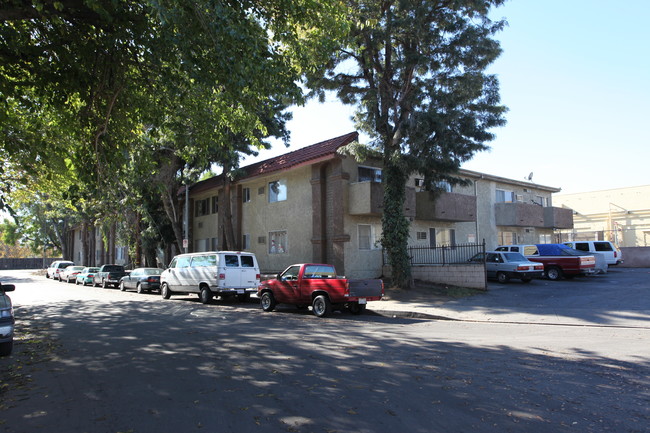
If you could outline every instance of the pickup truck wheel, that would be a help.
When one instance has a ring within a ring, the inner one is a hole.
[[[348,309],[351,313],[355,315],[359,315],[363,313],[366,309],[366,305],[364,304],[360,304],[357,302],[353,302],[348,304]]]
[[[497,281],[502,284],[503,284],[507,283],[510,279],[509,275],[503,272],[498,272],[497,275]]]
[[[547,268],[546,274],[547,278],[554,281],[559,280],[562,276],[562,272],[560,268],[554,266]]]
[[[199,295],[201,303],[206,304],[210,303],[213,297],[213,295],[210,289],[206,287],[202,287]]]
[[[120,282],[119,287],[119,288],[121,291],[125,291],[126,289],[124,283],[125,282]]]
[[[163,283],[160,290],[161,295],[163,299],[170,299],[171,296],[171,292],[167,283]]]
[[[276,302],[274,298],[272,293],[267,291],[262,294],[261,299],[261,304],[263,311],[268,312],[269,312],[273,311],[276,305]]]
[[[331,313],[331,304],[328,298],[324,295],[319,295],[314,298],[312,305],[312,310],[314,314],[318,317],[325,317]]]
[[[107,284],[106,280],[103,279],[102,282],[101,287],[105,289],[109,287],[108,282]]]

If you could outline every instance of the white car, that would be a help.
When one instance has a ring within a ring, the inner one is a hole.
[[[15,286],[10,284],[4,284],[0,283],[0,356],[7,356],[11,354],[13,347],[14,325],[15,324],[14,313],[11,300],[5,293],[6,292],[15,290]]]
[[[59,281],[64,281],[68,283],[76,282],[76,278],[78,274],[82,272],[85,268],[84,266],[80,266],[72,265],[73,266],[68,266],[60,272],[58,277]]]
[[[592,253],[598,253],[604,256],[606,261],[606,264],[610,266],[617,265],[623,262],[622,254],[619,248],[609,241],[572,241],[570,242],[564,242],[565,245],[577,250]]]
[[[70,261],[62,260],[58,260],[51,263],[51,264],[47,269],[46,278],[59,279],[59,275],[62,270],[69,266],[74,265],[74,262]]]
[[[496,279],[500,283],[507,283],[511,278],[520,279],[523,283],[528,283],[534,278],[541,278],[544,273],[544,264],[530,261],[524,257],[521,253],[517,252],[488,251],[484,253],[479,253],[468,260],[471,262],[485,262],[487,277]]]

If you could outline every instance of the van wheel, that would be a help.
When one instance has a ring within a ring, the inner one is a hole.
[[[163,283],[161,287],[161,295],[163,299],[170,299],[171,295],[171,292],[167,283]]]
[[[554,266],[547,268],[546,274],[547,278],[554,281],[559,280],[562,276],[562,272],[560,268]]]
[[[331,304],[327,296],[323,295],[319,295],[314,298],[312,305],[312,310],[314,314],[318,317],[324,317],[330,314],[332,309]]]
[[[210,303],[213,297],[213,295],[210,289],[206,287],[202,287],[199,296],[201,303],[206,304]]]
[[[268,312],[273,311],[276,305],[276,302],[271,292],[267,291],[262,294],[261,299],[261,304],[263,311]]]

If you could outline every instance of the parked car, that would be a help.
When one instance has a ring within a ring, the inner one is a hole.
[[[76,276],[75,283],[76,285],[81,284],[85,286],[87,284],[93,284],[93,279],[95,274],[99,271],[99,267],[86,267]]]
[[[163,270],[156,268],[136,268],[127,275],[121,278],[119,284],[120,290],[124,291],[127,289],[136,289],[137,293],[149,292],[153,290],[160,290],[160,276]]]
[[[256,292],[260,282],[260,270],[255,254],[247,252],[218,251],[208,252],[182,254],[174,257],[168,269],[164,270],[161,275],[161,294],[164,299],[169,299],[172,294],[180,294],[197,293],[202,303],[209,303],[214,296],[236,296],[241,302],[249,298],[251,294]]]
[[[298,306],[312,306],[312,312],[319,317],[327,316],[333,309],[346,307],[354,314],[361,314],[365,309],[368,301],[380,301],[384,294],[383,281],[378,279],[359,279],[355,280],[338,277],[334,266],[327,264],[296,264],[289,267],[274,279],[264,281],[259,287],[258,292],[263,310],[268,312],[273,310],[278,303],[292,304]]]
[[[58,279],[59,273],[64,269],[69,266],[74,265],[74,262],[70,261],[62,260],[59,260],[52,262],[46,271],[46,278]]]
[[[64,269],[59,273],[58,280],[61,281],[65,281],[69,283],[76,280],[76,276],[86,268],[83,266],[72,265],[74,266],[69,266]]]
[[[595,267],[596,261],[594,255],[586,255],[582,252],[574,250],[563,244],[534,244],[532,245],[506,245],[497,247],[496,251],[519,252],[531,261],[544,264],[544,268],[545,276],[551,280],[557,280],[563,277],[569,279],[581,275],[592,275],[596,273]]]
[[[101,266],[99,270],[95,274],[93,278],[93,286],[100,286],[103,288],[108,288],[109,286],[118,287],[120,280],[123,276],[128,275],[123,265],[106,264]]]
[[[13,306],[10,297],[5,293],[7,292],[15,290],[15,286],[10,284],[2,284],[0,281],[0,356],[7,356],[11,354],[13,348],[14,326],[15,322]]]
[[[622,253],[619,248],[609,241],[572,241],[563,243],[573,249],[590,253],[600,253],[605,257],[606,263],[610,266],[617,265],[623,262],[623,258]]]
[[[521,253],[513,252],[488,251],[484,253],[478,253],[469,260],[471,262],[485,262],[487,277],[495,279],[500,283],[507,283],[511,278],[520,279],[523,283],[528,283],[534,278],[542,277],[544,273],[544,264],[533,262],[524,257]]]

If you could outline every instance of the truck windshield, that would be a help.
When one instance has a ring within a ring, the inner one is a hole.
[[[303,274],[303,278],[310,279],[336,278],[336,274],[334,266],[322,265],[309,265],[306,266]]]

